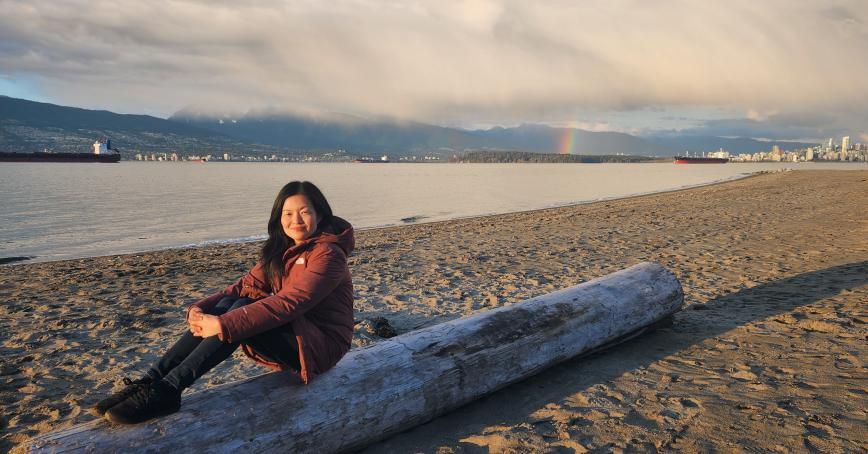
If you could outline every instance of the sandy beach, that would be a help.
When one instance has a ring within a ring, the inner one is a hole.
[[[587,358],[568,361],[432,421],[368,447],[364,453],[557,452],[865,452],[868,448],[868,370],[868,171],[793,171],[771,173],[699,188],[567,207],[357,232],[357,249],[350,262],[356,291],[356,346],[379,341],[371,320],[384,316],[399,334],[564,288],[645,261],[656,261],[676,273],[685,290],[685,306],[672,325]],[[115,387],[123,376],[138,377],[185,329],[183,318],[187,305],[235,280],[254,264],[260,243],[248,243],[0,267],[0,432],[0,452],[12,449],[32,436],[94,419],[86,409]],[[239,352],[191,388],[188,393],[266,372]]]

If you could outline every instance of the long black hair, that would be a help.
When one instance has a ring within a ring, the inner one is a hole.
[[[284,232],[281,222],[283,206],[287,198],[297,195],[303,195],[309,200],[320,219],[317,226],[317,232],[332,224],[333,215],[331,208],[322,192],[313,183],[306,181],[292,181],[281,188],[275,199],[268,224],[268,238],[262,248],[260,258],[267,280],[270,285],[278,278],[282,277],[284,269],[283,256],[287,249],[295,244],[293,239]]]

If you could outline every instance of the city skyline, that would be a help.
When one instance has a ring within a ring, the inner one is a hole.
[[[850,135],[852,142],[868,142],[868,107],[859,101],[868,97],[868,87],[863,82],[868,63],[859,56],[868,54],[868,5],[855,1],[762,2],[699,3],[663,2],[650,6],[640,1],[532,4],[507,1],[424,2],[402,3],[377,2],[281,3],[181,2],[73,1],[64,3],[0,0],[0,94],[64,105],[166,117],[183,108],[233,116],[259,110],[317,114],[336,112],[371,118],[387,117],[469,128],[535,123],[643,135],[694,134],[779,140],[817,141]]]
[[[843,136],[840,145],[836,143],[834,138],[829,138],[821,144],[811,147],[791,150],[781,149],[779,145],[773,145],[770,151],[763,151],[752,153],[744,153],[732,154],[722,149],[717,152],[708,153],[708,157],[727,158],[734,162],[793,162],[816,161],[837,161],[864,162],[868,161],[868,143],[859,143],[851,144],[848,136]]]

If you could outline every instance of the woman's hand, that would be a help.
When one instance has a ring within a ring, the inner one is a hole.
[[[187,318],[188,327],[192,334],[194,332],[194,328],[191,322],[193,320],[200,320],[201,313],[203,313],[201,307],[195,306],[188,311]]]
[[[195,308],[189,312],[188,321],[191,333],[195,336],[204,338],[213,336],[219,334],[222,330],[222,328],[218,317],[204,313],[200,310],[195,310],[199,308]]]

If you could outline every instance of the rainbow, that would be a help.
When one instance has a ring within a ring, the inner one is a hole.
[[[563,128],[563,130],[559,142],[558,150],[558,154],[572,154],[574,150],[575,144],[576,129],[572,128]]]

